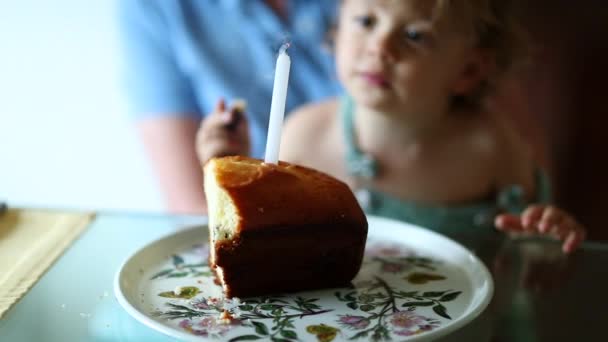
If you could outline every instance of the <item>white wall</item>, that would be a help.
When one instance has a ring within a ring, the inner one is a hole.
[[[158,211],[162,207],[158,191],[141,147],[126,111],[125,100],[121,92],[115,2],[121,0],[51,0],[0,0],[0,200],[6,200],[11,205],[62,208],[122,209],[140,211]]]

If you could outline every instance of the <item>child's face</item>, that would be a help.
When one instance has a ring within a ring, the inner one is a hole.
[[[380,111],[397,111],[402,108],[423,113],[442,101],[448,101],[451,96],[466,94],[479,84],[481,77],[482,64],[481,53],[474,48],[474,40],[457,24],[448,20],[432,21],[435,1],[429,0],[344,0],[342,7],[336,39],[336,56],[340,80],[358,103]]]

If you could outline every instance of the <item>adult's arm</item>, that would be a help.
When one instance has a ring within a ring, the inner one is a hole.
[[[173,36],[175,32],[174,24],[179,8],[177,2],[157,0],[123,0],[118,3],[120,28],[123,58],[123,73],[127,98],[131,107],[130,110],[155,173],[169,211],[175,213],[202,213],[206,210],[203,192],[201,167],[197,160],[195,152],[195,134],[200,122],[201,113],[188,76],[179,65]]]
[[[197,119],[173,115],[157,116],[139,121],[137,125],[148,156],[151,162],[169,211],[173,213],[201,214],[206,212],[206,204],[203,191],[202,169],[195,152],[195,138],[199,123]]]

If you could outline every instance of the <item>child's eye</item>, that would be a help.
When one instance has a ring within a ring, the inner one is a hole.
[[[375,23],[375,18],[369,15],[362,15],[364,16],[359,16],[355,18],[355,21],[365,28],[371,28]]]
[[[423,41],[425,37],[424,38],[424,34],[419,31],[415,29],[410,28],[405,30],[405,38],[410,41],[417,43],[419,43]]]

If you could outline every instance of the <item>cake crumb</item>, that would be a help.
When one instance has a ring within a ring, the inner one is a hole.
[[[66,304],[61,304],[60,306],[62,310],[65,310],[66,308]]]
[[[229,323],[233,318],[229,311],[225,310],[220,314],[220,319],[222,322],[223,323]]]
[[[264,208],[263,207],[259,207],[258,210],[260,213],[264,213]]]
[[[235,310],[236,309],[242,304],[239,298],[237,297],[235,297],[231,299],[225,299],[222,306],[224,310],[231,311]]]
[[[91,314],[89,313],[81,313],[79,314],[81,318],[90,318],[91,316]]]
[[[110,324],[106,324],[106,328],[109,328],[110,326]]]

